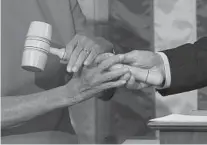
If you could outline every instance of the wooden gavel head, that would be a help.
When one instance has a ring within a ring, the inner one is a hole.
[[[28,71],[37,72],[45,71],[44,70],[45,66],[46,66],[48,55],[48,53],[51,53],[60,57],[60,59],[64,59],[65,51],[65,49],[61,49],[53,48],[50,47],[51,41],[52,31],[52,27],[51,25],[44,22],[37,21],[33,21],[30,25],[25,42],[23,55],[22,58],[22,65],[21,63],[22,68]]]

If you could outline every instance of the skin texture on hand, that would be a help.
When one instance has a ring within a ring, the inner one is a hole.
[[[141,87],[142,88],[153,85],[154,86],[161,86],[164,80],[164,63],[162,59],[159,55],[159,54],[149,51],[136,50],[125,54],[123,62],[123,64],[129,65],[133,68],[131,68],[131,73],[135,75],[132,76],[134,76],[135,80],[140,81],[137,83],[140,83],[139,88]],[[131,85],[128,85],[128,88],[132,88]],[[132,78],[131,78],[132,82],[134,79]]]
[[[144,69],[137,67],[127,65],[119,64],[120,65],[116,65],[112,66],[110,70],[114,70],[122,68],[128,68],[130,70],[131,74],[130,78],[127,83],[126,86],[127,88],[132,89],[140,89],[145,88],[151,86],[161,86],[162,83],[164,79],[163,75],[160,69],[155,67],[153,68],[148,69]]]
[[[161,57],[157,54],[153,52],[148,51],[144,51],[137,50],[124,54],[124,58],[122,62],[120,64],[116,64],[111,67],[110,70],[114,70],[123,68],[127,68],[131,71],[130,72],[128,75],[130,74],[130,77],[126,84],[126,87],[130,89],[140,89],[145,88],[151,86],[159,86],[159,87],[163,84],[164,78],[164,63]],[[96,60],[96,61],[100,61],[115,56],[112,54],[102,54],[104,55],[100,55]]]
[[[117,55],[108,59],[104,60],[100,63],[99,64],[95,63],[92,65],[83,67],[81,70],[74,74],[73,78],[72,79],[76,81],[75,88],[78,88],[78,95],[73,97],[74,98],[69,98],[69,100],[73,99],[74,102],[79,102],[88,99],[94,95],[107,89],[119,87],[124,85],[129,78],[129,76],[121,77],[123,76],[128,73],[129,73],[129,69],[127,68],[123,68],[110,71],[109,70],[110,67],[121,62],[123,59],[123,55]]]
[[[107,52],[112,52],[113,50],[113,44],[101,37],[96,37],[88,36],[84,34],[77,34],[68,44],[66,47],[66,58],[64,59],[68,60],[67,71],[70,72],[76,72],[84,65],[88,66],[89,65],[90,65],[99,54]]]
[[[108,71],[108,68],[123,61],[123,56],[118,55],[103,61],[97,65],[93,65],[89,67],[85,67],[80,71],[76,73],[73,77],[66,85],[53,89],[39,93],[22,96],[10,96],[2,97],[2,117],[1,121],[2,125],[2,128],[7,128],[15,126],[13,125],[18,125],[27,121],[39,115],[46,113],[55,109],[74,105],[95,96],[95,94],[108,89],[123,86],[129,78],[125,77],[122,77],[130,71],[127,69],[117,69],[112,71]]]

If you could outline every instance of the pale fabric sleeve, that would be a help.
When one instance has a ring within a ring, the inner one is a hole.
[[[162,52],[157,52],[157,55],[158,53],[161,57],[164,63],[165,77],[164,75],[165,81],[164,85],[160,88],[157,89],[164,89],[170,87],[171,83],[171,73],[169,61],[166,55]]]

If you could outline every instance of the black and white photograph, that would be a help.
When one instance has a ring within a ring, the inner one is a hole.
[[[1,144],[156,144],[207,144],[207,0],[0,0],[1,6],[1,109]]]

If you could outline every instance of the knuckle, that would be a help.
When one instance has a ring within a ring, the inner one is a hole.
[[[80,68],[81,64],[81,61],[77,61],[75,65],[75,67]]]
[[[95,46],[95,42],[91,39],[87,37],[87,40],[89,44],[93,46],[94,44]]]
[[[109,83],[109,85],[108,83],[106,88],[111,88],[113,85],[113,83]]]
[[[76,39],[80,39],[83,35],[79,34],[76,34],[75,37]]]
[[[131,86],[127,85],[126,86],[127,89],[132,89]]]
[[[70,52],[73,48],[71,45],[70,41],[66,46],[66,52]]]
[[[91,82],[92,85],[96,85],[100,84],[101,80],[97,77],[96,79],[94,78]]]
[[[80,35],[81,34],[76,34],[74,38],[78,38]]]
[[[139,55],[139,53],[136,49],[132,54],[134,56]]]
[[[105,79],[107,81],[111,80],[112,78],[112,76],[106,76]]]
[[[95,51],[96,54],[100,54],[101,53],[101,49],[100,45],[96,44],[93,44],[95,45],[91,48]]]
[[[87,38],[87,37],[83,35],[81,36],[80,37],[81,42],[84,42]]]
[[[90,82],[90,84],[96,84],[97,83],[96,79],[92,79]]]

